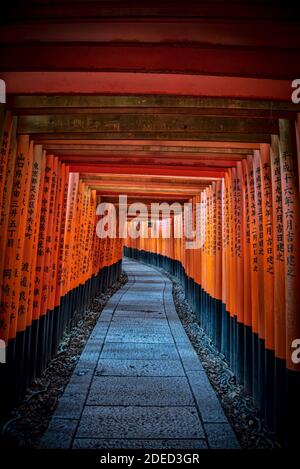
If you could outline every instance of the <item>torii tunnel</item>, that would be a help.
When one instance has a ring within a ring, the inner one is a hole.
[[[62,0],[54,1],[9,1],[1,13],[0,40],[1,115],[0,124],[0,286],[1,390],[5,392],[0,404],[4,422],[13,408],[20,404],[33,380],[39,378],[56,354],[64,335],[97,295],[103,293],[121,277],[123,255],[131,269],[142,269],[138,275],[152,275],[153,291],[159,292],[155,277],[167,272],[179,282],[200,326],[218,352],[223,355],[238,383],[252,399],[264,422],[283,448],[299,445],[300,339],[300,234],[299,209],[300,139],[300,17],[297,7],[277,2],[197,2],[75,1]],[[111,229],[108,211],[101,215],[97,207],[104,202],[114,209],[118,219]],[[150,299],[150,293],[138,294],[133,311]],[[106,237],[99,236],[96,228],[106,215]],[[150,210],[153,204],[162,204],[154,219]],[[129,210],[125,211],[119,196],[125,196]],[[181,387],[174,387],[172,392],[179,395]],[[188,220],[192,229],[186,234]],[[140,213],[141,202],[146,212]]]

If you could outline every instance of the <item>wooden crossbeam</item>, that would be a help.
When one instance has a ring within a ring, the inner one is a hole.
[[[173,140],[197,142],[214,142],[243,143],[251,144],[252,143],[270,143],[270,133],[228,133],[223,132],[215,133],[179,132],[181,133],[169,132],[162,132],[158,133],[144,132],[115,132],[87,133],[80,132],[56,133],[31,133],[31,138],[39,143],[41,139],[49,141],[51,139],[56,140],[59,134],[60,140],[72,140],[76,139],[81,141],[89,137],[93,140],[130,140],[134,142],[135,140],[154,141],[161,143],[164,140],[168,141]],[[28,128],[26,133],[30,133]]]
[[[78,44],[69,44],[59,43],[43,44],[38,43],[34,44],[0,44],[0,51],[1,58],[0,65],[0,72],[31,71],[59,71],[70,72],[74,71],[115,72],[135,72],[208,75],[265,78],[292,80],[300,74],[299,49],[286,49],[242,48],[226,46],[222,47],[214,46],[177,46],[161,44],[136,44],[132,45],[114,44],[104,45],[84,43]]]
[[[295,104],[291,101],[258,100],[204,97],[196,97],[157,95],[142,96],[94,95],[72,95],[68,96],[62,95],[12,95],[8,97],[7,107],[17,112],[19,111],[38,112],[44,110],[48,113],[55,114],[54,110],[61,110],[65,113],[67,109],[74,113],[74,109],[80,112],[89,112],[93,109],[99,112],[109,112],[110,108],[121,112],[122,109],[129,114],[134,108],[134,112],[150,109],[152,114],[154,108],[156,112],[169,112],[174,109],[177,112],[190,112],[216,110],[220,110],[226,112],[230,110],[251,111],[267,111],[271,115],[274,111],[289,112],[299,112],[300,108],[300,104]],[[258,112],[255,116],[259,116]]]
[[[114,134],[131,133],[136,134],[141,133],[147,135],[164,133],[162,134],[187,134],[191,136],[194,134],[219,133],[233,133],[252,134],[259,133],[266,134],[271,133],[275,134],[278,133],[278,121],[272,118],[266,119],[244,118],[230,118],[206,116],[175,116],[154,114],[138,116],[134,114],[128,115],[108,114],[104,115],[100,114],[92,115],[58,115],[36,116],[20,116],[19,120],[18,131],[23,134],[44,133],[83,133],[110,133]]]
[[[216,21],[198,17],[190,21],[183,19],[179,22],[162,20],[153,22],[150,18],[146,21],[132,19],[125,22],[116,22],[107,20],[100,25],[95,20],[84,23],[75,20],[71,23],[55,21],[48,22],[46,28],[44,23],[36,23],[33,28],[31,23],[2,25],[0,32],[0,43],[11,43],[19,40],[23,42],[85,42],[102,43],[119,42],[121,36],[123,42],[156,43],[162,42],[170,44],[187,43],[199,44],[228,45],[244,47],[254,46],[267,47],[292,47],[299,46],[300,36],[299,24],[276,22],[268,22],[268,34],[266,34],[266,26],[263,22],[244,20],[242,26],[239,19],[228,21],[220,19]]]
[[[239,159],[232,160],[220,159],[202,159],[192,160],[184,157],[172,158],[165,158],[153,157],[149,158],[118,157],[120,158],[112,157],[104,157],[85,155],[83,156],[60,156],[61,161],[69,165],[84,164],[88,161],[88,164],[98,164],[101,168],[101,165],[109,165],[109,164],[121,166],[135,165],[158,166],[162,164],[166,166],[182,168],[203,168],[207,169],[218,168],[226,168],[235,167],[236,163]]]
[[[111,173],[120,174],[126,174],[130,175],[137,174],[160,175],[171,176],[195,177],[220,178],[224,177],[226,171],[216,168],[210,170],[199,168],[185,168],[167,167],[160,165],[159,167],[135,166],[130,165],[128,166],[110,166],[86,164],[78,164],[69,165],[70,171],[77,172]]]

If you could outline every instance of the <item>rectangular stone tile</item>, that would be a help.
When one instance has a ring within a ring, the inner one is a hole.
[[[78,364],[79,367],[85,368],[94,369],[96,365],[101,351],[103,346],[103,340],[95,339],[95,340],[90,338],[87,343],[80,357]]]
[[[84,389],[88,387],[92,378],[93,374],[93,370],[86,368],[82,367],[79,363],[77,365],[66,388],[65,389],[65,393],[69,386],[77,386],[82,389]]]
[[[86,353],[80,357],[78,364],[81,368],[85,368],[93,370],[95,369],[99,357],[99,353],[92,352],[90,353]]]
[[[76,396],[72,396],[72,397],[68,394],[64,395],[59,399],[57,408],[54,413],[54,418],[73,419],[79,419],[83,410],[86,398],[86,394],[81,393]]]
[[[114,316],[110,324],[113,328],[116,324],[120,327],[124,326],[125,327],[129,326],[149,328],[154,327],[168,327],[168,322],[166,318],[164,317],[157,318],[147,317],[147,316],[142,318],[125,316],[119,316],[121,315],[117,316]]]
[[[182,366],[180,360],[134,360],[103,359],[101,358],[98,363],[96,371],[96,375],[101,376],[184,376],[185,374]]]
[[[137,407],[133,406],[119,407],[118,406],[108,407],[86,406],[83,413],[76,436],[78,438],[102,438],[106,439],[115,438],[163,439],[168,439],[172,438],[185,439],[204,438],[204,432],[197,412],[195,407]]]
[[[127,301],[129,298],[134,301],[136,297],[142,299],[144,303],[145,302],[150,302],[152,298],[162,301],[163,295],[162,291],[164,286],[160,286],[156,289],[151,286],[153,285],[149,285],[149,288],[146,288],[145,285],[142,285],[138,288],[132,288],[125,293],[122,299],[123,302],[124,297]],[[147,297],[145,297],[145,292],[147,292]]]
[[[155,321],[154,319],[151,323],[147,324],[143,323],[144,324],[136,324],[128,322],[118,323],[116,322],[112,324],[109,329],[109,333],[117,334],[121,334],[125,332],[127,334],[144,334],[142,333],[151,334],[160,334],[158,335],[166,334],[170,335],[170,328],[167,322],[162,323],[162,320],[160,325],[156,325]]]
[[[172,290],[168,291],[166,289],[163,296],[164,298],[164,302],[167,303],[165,302],[170,302],[170,304],[173,300],[173,297]]]
[[[110,310],[103,310],[103,311],[98,321],[98,323],[103,322],[103,323],[105,322],[109,323],[113,315],[114,311],[114,309]]]
[[[162,283],[161,278],[154,278],[152,277],[146,278],[139,277],[138,282],[136,282],[131,286],[130,290],[138,289],[142,286],[146,288],[150,285],[150,287],[154,287],[156,286],[161,288]]]
[[[229,424],[221,423],[205,423],[205,428],[207,435],[209,447],[213,449],[239,449],[240,447],[236,436],[233,430]]]
[[[212,386],[209,381],[205,372],[187,372],[188,379],[190,383],[192,389],[201,415],[204,422],[219,422],[228,423],[227,417],[225,415],[219,400]]]
[[[203,367],[196,352],[192,346],[191,343],[185,343],[183,344],[178,344],[178,351],[182,361],[184,369],[187,371],[204,371]]]
[[[133,376],[122,377],[100,376],[93,379],[87,401],[87,405],[108,406],[116,405],[117,406],[131,406],[135,405],[148,406],[191,406],[195,403],[186,377],[131,377]]]
[[[72,440],[75,433],[78,422],[78,420],[62,419],[58,419],[52,418],[48,427],[48,428],[42,437],[39,443],[39,448],[46,449],[55,449],[59,448],[62,449],[66,449],[71,447]]]
[[[73,381],[70,380],[65,389],[63,393],[64,397],[68,396],[68,398],[72,400],[77,398],[79,396],[84,395],[82,396],[87,396],[87,390],[89,386],[90,382],[91,379],[87,381],[82,383],[77,383]]]
[[[151,343],[157,343],[162,344],[164,343],[173,344],[174,342],[173,338],[169,330],[166,332],[143,332],[144,331],[137,332],[133,332],[127,331],[124,327],[123,331],[119,329],[118,331],[113,329],[109,329],[106,338],[106,342],[125,342],[144,343],[142,344]]]
[[[164,302],[165,308],[166,313],[168,317],[177,317],[178,319],[178,315],[174,304],[173,299],[172,300]]]
[[[115,313],[123,311],[124,312],[131,312],[150,313],[155,313],[162,312],[163,310],[163,305],[162,303],[149,305],[146,306],[146,305],[134,303],[128,303],[122,300],[120,304],[116,309]]]
[[[100,324],[97,324],[90,336],[90,339],[99,341],[102,343],[103,343],[107,334],[108,328],[108,324],[107,327],[102,328]]]
[[[175,345],[167,344],[157,344],[129,343],[125,343],[109,342],[105,343],[101,354],[99,359],[105,358],[124,359],[141,359],[146,360],[150,359],[161,360],[167,360],[178,359],[178,354]]]
[[[189,344],[190,346],[190,341],[181,324],[172,322],[171,324],[170,322],[170,329],[174,339],[176,343]]]
[[[164,310],[163,305],[153,305],[153,308],[139,307],[134,308],[133,305],[122,301],[120,304],[121,307],[117,307],[114,314],[122,312],[124,313],[133,312],[138,313],[142,315],[155,315],[155,314],[159,316],[162,314],[166,315]]]
[[[94,339],[90,337],[89,337],[83,350],[81,356],[85,354],[100,353],[101,350],[103,345],[103,341],[99,341],[98,339]]]
[[[158,318],[158,319],[162,318],[166,321],[166,316],[164,312],[165,311],[160,311],[146,312],[135,311],[127,310],[117,310],[114,315],[114,319],[118,318],[119,317],[124,317],[135,318],[148,319],[146,318],[153,319]]]
[[[75,438],[72,448],[77,449],[196,449],[207,449],[207,442],[203,439],[171,439],[167,440],[155,439],[142,440],[138,439],[101,439],[79,438]]]

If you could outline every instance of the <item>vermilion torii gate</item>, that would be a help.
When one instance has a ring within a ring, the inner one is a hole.
[[[77,301],[83,308],[89,298],[119,275],[123,239],[101,241],[95,237],[95,207],[100,200],[118,204],[118,194],[127,194],[129,202],[203,202],[206,222],[202,224],[206,241],[203,248],[191,251],[184,248],[184,239],[126,241],[126,254],[163,265],[185,281],[186,291],[206,331],[226,356],[238,378],[253,395],[269,426],[287,446],[296,444],[292,426],[298,419],[299,364],[293,355],[295,340],[300,339],[299,292],[299,207],[300,104],[292,101],[292,81],[300,77],[300,27],[296,7],[266,2],[160,2],[71,2],[66,0],[54,3],[38,0],[13,2],[4,7],[0,30],[0,78],[6,82],[7,103],[1,107],[0,209],[1,285],[0,332],[6,343],[9,362],[8,394],[15,400],[22,395],[30,379],[42,370],[56,348]],[[173,218],[159,221],[161,234],[165,223],[183,223]]]

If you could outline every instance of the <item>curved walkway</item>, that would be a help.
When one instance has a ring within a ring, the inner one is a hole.
[[[87,343],[69,383],[66,388],[47,430],[41,440],[41,448],[167,448],[171,449],[232,448],[239,447],[234,433],[208,380],[205,372],[182,326],[175,309],[171,281],[155,269],[125,258],[123,268],[128,274],[128,282],[110,299],[102,313]]]

